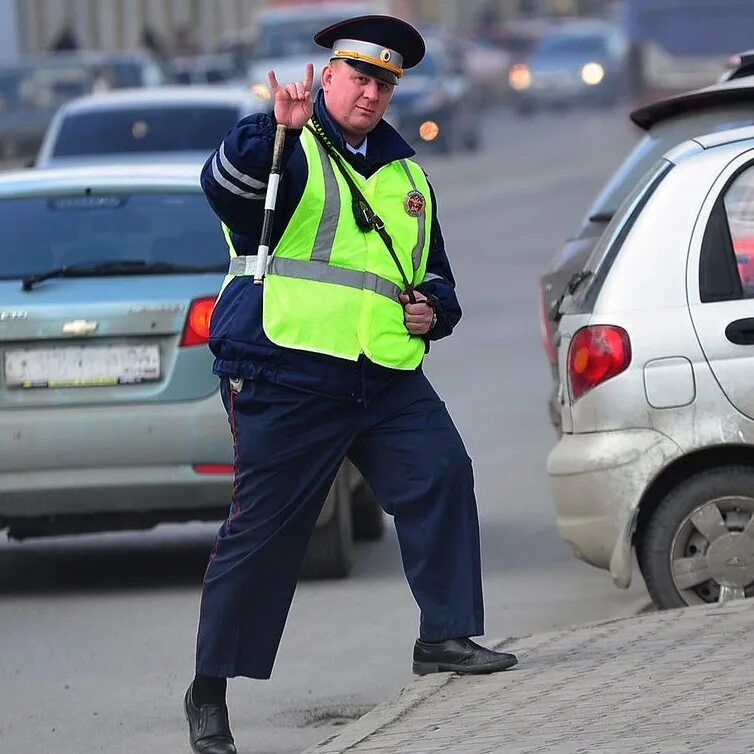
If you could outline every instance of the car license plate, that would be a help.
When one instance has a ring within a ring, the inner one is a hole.
[[[4,370],[6,386],[10,388],[48,388],[105,386],[140,383],[160,379],[160,355],[158,345],[109,345],[103,346],[61,347],[7,350],[4,355]]]

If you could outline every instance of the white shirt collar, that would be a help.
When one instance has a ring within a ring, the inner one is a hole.
[[[353,147],[346,141],[346,146],[348,150],[352,153],[356,154],[360,154],[365,157],[367,152],[367,137],[365,137],[361,144],[357,147]]]

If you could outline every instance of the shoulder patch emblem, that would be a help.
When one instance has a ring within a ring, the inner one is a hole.
[[[411,190],[406,196],[404,203],[405,209],[408,214],[413,217],[417,217],[424,212],[426,205],[426,200],[422,193],[417,190]]]

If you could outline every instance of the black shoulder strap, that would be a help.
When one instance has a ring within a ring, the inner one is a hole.
[[[311,125],[304,126],[311,132],[338,167],[348,186],[352,197],[352,208],[357,225],[364,232],[375,230],[380,236],[398,269],[410,302],[415,303],[414,289],[407,277],[395,251],[391,237],[386,229],[383,221],[373,210],[343,163],[343,159],[341,155],[328,138],[321,125],[316,119],[312,118]]]

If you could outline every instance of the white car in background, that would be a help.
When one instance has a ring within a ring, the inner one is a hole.
[[[328,64],[330,57],[329,51],[317,45],[314,41],[315,33],[333,24],[355,16],[384,13],[388,9],[385,0],[365,0],[361,2],[333,2],[292,4],[282,7],[265,9],[259,16],[256,40],[253,46],[253,56],[248,65],[247,78],[251,86],[261,90],[268,86],[268,70],[275,70],[278,80],[283,84],[303,79],[306,64],[312,62],[315,67],[314,84],[315,90],[319,90],[321,70]]]
[[[754,126],[688,140],[669,152],[643,178],[612,219],[564,303],[559,328],[560,401],[564,433],[547,461],[560,532],[581,559],[609,571],[618,586],[627,587],[631,579],[633,549],[654,602],[660,609],[754,596],[754,201]]]
[[[131,89],[79,97],[60,108],[48,128],[35,163],[36,167],[63,166],[95,162],[110,163],[116,160],[147,161],[203,162],[222,140],[228,130],[244,117],[256,112],[265,112],[271,109],[271,100],[258,96],[245,87],[191,86],[172,86],[152,89]]]

